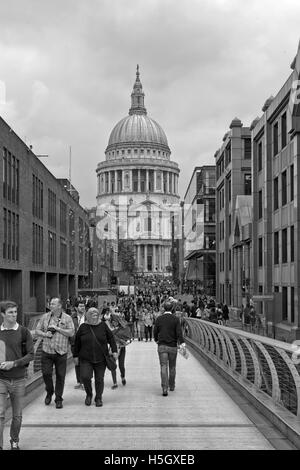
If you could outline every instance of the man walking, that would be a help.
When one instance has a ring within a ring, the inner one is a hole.
[[[27,328],[20,326],[17,322],[17,303],[8,300],[0,303],[0,308],[1,316],[3,321],[0,328],[0,450],[3,450],[3,434],[7,401],[7,396],[10,396],[12,411],[12,418],[10,430],[10,436],[11,450],[19,450],[19,437],[22,421],[23,398],[25,394],[25,384],[26,366],[34,357],[34,352],[32,336]]]
[[[85,304],[83,301],[79,300],[77,301],[76,302],[75,309],[75,313],[72,314],[71,317],[73,321],[74,327],[74,334],[70,339],[71,348],[72,354],[73,356],[75,344],[75,337],[77,330],[78,332],[79,327],[85,320],[85,315],[86,309]],[[80,362],[79,360],[77,366],[75,363],[75,371],[77,383],[74,387],[76,389],[84,389],[83,385],[81,381],[80,370]]]
[[[158,345],[158,350],[161,372],[161,376],[162,396],[168,396],[168,388],[173,392],[175,388],[176,364],[177,354],[177,346],[180,345],[180,348],[185,348],[185,345],[180,324],[179,318],[172,313],[172,303],[167,301],[164,304],[164,314],[159,316],[156,321],[154,327],[154,338]]]
[[[45,400],[45,406],[51,403],[53,393],[55,392],[55,401],[57,409],[63,408],[63,393],[65,380],[67,361],[67,356],[69,341],[69,337],[74,336],[74,325],[71,317],[62,311],[62,304],[60,298],[52,298],[50,302],[50,312],[44,314],[37,325],[36,334],[43,338],[42,358],[41,365],[43,377],[47,394]],[[55,366],[56,381],[54,390],[52,375],[53,371],[53,366]]]

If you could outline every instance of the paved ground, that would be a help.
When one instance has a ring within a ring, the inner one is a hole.
[[[20,439],[21,449],[111,449],[120,450],[149,449],[233,449],[273,449],[273,447],[209,373],[191,354],[187,361],[178,354],[176,390],[164,398],[161,394],[159,368],[155,344],[151,342],[134,342],[127,349],[126,365],[127,385],[111,391],[112,382],[109,370],[106,374],[102,408],[88,407],[84,405],[85,391],[74,389],[75,375],[73,369],[68,373],[64,396],[64,408],[58,411],[53,404],[44,406],[44,393],[24,409],[23,424]],[[5,443],[9,442],[9,428],[5,426]]]

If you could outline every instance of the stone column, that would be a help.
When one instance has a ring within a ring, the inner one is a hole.
[[[115,184],[115,192],[117,193],[118,192],[117,181],[117,170],[114,170]]]
[[[149,189],[149,171],[150,170],[146,169],[146,193]]]
[[[99,195],[101,191],[100,182],[100,173],[98,173],[97,182],[98,185],[97,190],[98,195]]]
[[[156,247],[157,246],[153,245],[153,249],[152,264],[152,270],[155,274],[156,272]]]
[[[122,192],[126,191],[125,190],[125,172],[126,171],[122,170]]]
[[[111,193],[111,171],[109,171],[108,174],[108,193]]]
[[[142,170],[138,169],[138,192],[141,192],[141,171]]]
[[[147,253],[148,255],[147,245],[144,245],[144,271],[147,272]]]
[[[153,179],[154,177],[153,186],[153,191],[156,192],[156,170],[154,170],[153,173]]]
[[[141,262],[141,245],[137,245],[137,270],[141,269],[140,268]]]

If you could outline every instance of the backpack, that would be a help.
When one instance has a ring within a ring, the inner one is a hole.
[[[21,345],[22,357],[24,357],[27,353],[26,343],[27,335],[27,328],[21,326]],[[28,367],[29,365],[29,361],[26,365],[25,363],[25,367]]]

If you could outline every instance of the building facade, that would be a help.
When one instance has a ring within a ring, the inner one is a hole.
[[[234,310],[239,310],[249,300],[251,293],[251,275],[250,271],[251,259],[252,186],[251,153],[252,155],[251,132],[250,127],[244,127],[240,119],[234,118],[230,125],[230,130],[224,135],[222,147],[215,153],[216,167],[216,248],[217,252],[216,263],[216,295],[217,301],[225,303]]]
[[[111,132],[105,154],[105,161],[99,163],[97,167],[97,226],[99,239],[109,239],[115,255],[114,260],[114,269],[120,272],[124,258],[124,242],[126,263],[128,264],[128,253],[132,253],[135,263],[135,272],[144,275],[156,274],[167,275],[171,274],[172,268],[171,253],[172,241],[174,237],[172,219],[173,215],[179,213],[180,207],[178,189],[179,168],[177,164],[170,159],[171,153],[166,136],[161,126],[148,116],[144,103],[144,94],[137,66],[136,79],[131,96],[131,105],[128,116],[119,121]]]
[[[78,204],[77,196],[73,198],[66,187],[66,180],[58,180],[52,175],[27,145],[21,140],[4,120],[0,118],[0,147],[1,151],[0,178],[0,219],[0,300],[9,298],[14,300],[19,304],[20,320],[23,313],[45,311],[47,297],[60,296],[63,301],[72,296],[76,296],[78,287],[84,287],[88,274],[89,231],[87,212]]]
[[[201,167],[195,167],[194,171],[187,189],[184,199],[184,242],[185,278],[185,287],[192,293],[204,293],[208,295],[215,296],[216,282],[215,274],[216,252],[216,243],[215,200],[215,166],[206,165]]]
[[[253,264],[254,274],[253,278],[254,298],[256,308],[266,321],[268,335],[281,339],[289,341],[300,337],[300,303],[300,224],[300,173],[299,169],[300,145],[300,98],[299,94],[300,74],[300,46],[291,67],[293,71],[276,96],[268,99],[264,105],[262,118],[256,120],[252,130],[253,150]]]

